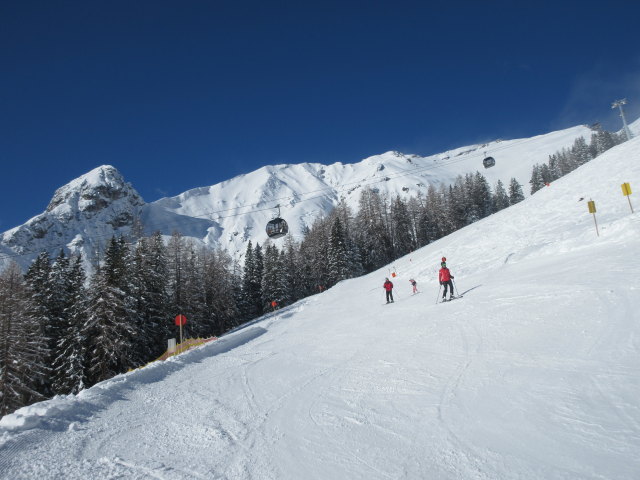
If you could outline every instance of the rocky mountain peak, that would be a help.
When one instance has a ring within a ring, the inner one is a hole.
[[[133,205],[143,205],[144,201],[131,185],[125,181],[122,175],[115,167],[108,165],[103,165],[73,180],[56,191],[46,210],[48,214],[63,205],[69,205],[72,209],[89,214],[97,212],[119,200],[126,198]]]

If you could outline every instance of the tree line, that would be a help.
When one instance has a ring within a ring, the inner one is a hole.
[[[549,156],[548,162],[534,165],[532,171],[530,182],[530,192],[533,194],[545,186],[567,174],[595,158],[606,151],[626,140],[626,135],[613,133],[598,128],[592,135],[589,145],[583,137],[577,138],[571,148],[564,148]]]
[[[24,274],[15,263],[0,273],[0,416],[10,413],[23,406],[61,394],[76,393],[97,383],[158,358],[166,349],[167,338],[177,337],[173,319],[178,313],[187,316],[186,336],[199,337],[218,336],[253,318],[329,288],[343,280],[371,272],[417,249],[524,199],[521,185],[513,178],[506,189],[500,180],[492,189],[484,176],[477,172],[458,177],[451,186],[428,187],[426,191],[408,199],[386,196],[373,187],[362,190],[356,213],[343,200],[327,215],[316,220],[299,241],[288,235],[281,246],[270,240],[261,245],[248,242],[242,266],[225,251],[207,249],[175,232],[167,242],[159,233],[134,240],[115,236],[108,242],[101,259],[87,276],[81,257],[67,256],[63,250],[54,259],[43,251]]]

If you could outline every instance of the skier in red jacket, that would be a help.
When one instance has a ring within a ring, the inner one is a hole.
[[[446,265],[445,260],[441,264],[441,268],[439,272],[439,277],[440,285],[444,285],[443,298],[442,296],[443,301],[446,299],[447,289],[450,288],[450,295],[449,300],[453,299],[454,293],[452,280],[454,277],[450,272]]]
[[[393,287],[393,283],[387,278],[383,286],[386,292],[386,299],[387,303],[394,303],[392,291]]]

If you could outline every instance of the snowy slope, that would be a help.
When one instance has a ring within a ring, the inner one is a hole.
[[[391,152],[371,157],[354,164],[310,164],[266,166],[255,171],[212,186],[193,189],[175,197],[165,198],[146,204],[113,166],[102,166],[58,189],[46,211],[21,225],[0,235],[0,269],[13,259],[26,268],[43,249],[56,256],[62,247],[72,252],[83,253],[89,265],[112,234],[129,234],[134,218],[140,218],[148,234],[159,231],[168,236],[176,231],[202,244],[227,249],[234,257],[242,257],[248,241],[263,244],[267,239],[264,229],[267,222],[278,213],[276,205],[281,204],[281,214],[288,222],[293,236],[300,241],[305,226],[310,226],[314,220],[330,211],[342,197],[356,209],[361,190],[368,186],[391,196],[400,195],[405,198],[426,192],[427,185],[451,184],[457,175],[482,170],[492,186],[500,178],[506,185],[513,176],[526,188],[533,164],[547,161],[549,155],[572,144],[579,135],[590,141],[591,131],[585,127],[576,127],[534,137],[465,147],[428,157]],[[485,154],[494,156],[497,162],[496,167],[486,170],[481,166]]]
[[[519,204],[454,233],[370,275],[340,283],[336,287],[247,325],[211,344],[177,358],[102,383],[76,396],[62,397],[25,408],[0,420],[0,474],[3,478],[312,479],[637,479],[640,465],[640,225],[638,213],[632,214],[619,186],[626,181],[637,191],[640,185],[640,137],[615,148]],[[446,255],[462,299],[436,305],[436,272],[442,255]],[[382,283],[391,270],[396,272],[396,304],[384,305]],[[596,200],[599,238],[585,201]],[[409,279],[416,277],[421,293],[411,297]]]

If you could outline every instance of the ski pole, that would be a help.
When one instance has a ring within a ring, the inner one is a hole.
[[[452,281],[456,291],[456,296],[460,296],[459,292],[457,288],[457,286],[454,279],[452,279]]]
[[[439,297],[440,299],[440,290],[442,286],[443,285],[439,285],[439,288],[437,296],[436,301],[435,303],[437,304],[438,302]]]

